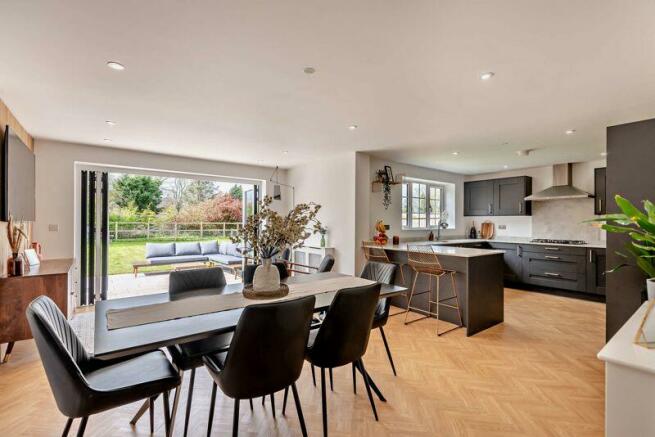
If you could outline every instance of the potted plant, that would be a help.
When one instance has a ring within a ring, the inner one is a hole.
[[[247,218],[245,224],[231,240],[235,243],[242,243],[251,252],[256,264],[262,262],[256,269],[253,279],[253,292],[269,292],[278,290],[280,286],[280,281],[278,269],[272,265],[272,258],[283,250],[288,247],[292,249],[302,247],[305,240],[311,235],[321,230],[321,223],[315,218],[321,206],[313,203],[304,203],[297,205],[287,214],[283,216],[270,207],[272,200],[271,196],[266,196],[259,204],[258,212]]]
[[[627,261],[619,264],[607,272],[610,273],[629,265],[635,265],[646,274],[647,291],[648,299],[651,300],[655,298],[655,204],[647,200],[643,202],[643,212],[622,196],[616,194],[615,201],[621,212],[616,214],[607,214],[588,222],[603,222],[601,228],[609,232],[627,234],[631,239],[630,243],[626,244],[626,252],[617,252],[618,255],[628,260],[632,258],[635,264],[631,264]]]

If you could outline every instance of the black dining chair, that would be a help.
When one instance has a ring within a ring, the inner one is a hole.
[[[167,347],[176,367],[183,372],[190,370],[190,376],[183,435],[187,436],[189,422],[191,410],[196,371],[197,368],[203,366],[202,357],[207,354],[228,350],[232,337],[232,332],[213,336],[209,338]],[[216,293],[216,289],[227,285],[223,270],[219,267],[198,269],[171,272],[169,282],[169,296],[172,301],[209,293]]]
[[[378,417],[374,401],[371,392],[371,386],[362,358],[366,351],[375,312],[379,298],[381,285],[377,283],[369,285],[339,290],[335,296],[319,329],[311,331],[305,358],[313,366],[318,366],[321,370],[322,410],[323,416],[323,435],[328,436],[328,425],[326,395],[326,379],[325,370],[343,366],[352,363],[363,375],[368,396],[374,416],[377,422]]]
[[[389,285],[394,284],[396,272],[398,271],[398,266],[394,264],[369,261],[364,267],[360,276],[365,279],[373,280],[381,284],[385,284]],[[394,376],[397,375],[391,352],[383,328],[387,323],[390,313],[391,300],[387,297],[379,300],[373,320],[372,329],[379,329],[388,357]],[[354,389],[356,390],[356,381],[353,380]],[[352,376],[355,377],[355,371]]]
[[[238,434],[239,409],[240,400],[264,396],[291,387],[293,394],[303,436],[307,435],[303,414],[295,383],[301,374],[315,300],[314,295],[287,301],[247,306],[243,311],[236,327],[230,348],[227,352],[205,356],[203,360],[214,381],[207,436],[211,431],[217,387],[218,385],[225,395],[234,399],[233,437]]]
[[[168,399],[168,392],[181,384],[181,377],[162,351],[154,351],[134,357],[105,361],[97,359],[87,352],[64,316],[54,302],[46,296],[40,296],[31,302],[26,311],[26,315],[53,394],[59,411],[68,418],[62,436],[68,435],[74,419],[81,418],[77,433],[78,437],[83,436],[89,416],[143,399],[153,399],[159,395],[163,395],[166,434],[171,435],[171,418]]]
[[[329,254],[324,257],[319,265],[316,273],[323,273],[332,271],[335,262],[335,258],[331,255],[330,256]]]

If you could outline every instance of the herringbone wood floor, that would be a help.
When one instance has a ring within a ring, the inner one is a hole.
[[[331,435],[384,436],[388,435],[445,436],[582,436],[603,434],[604,410],[604,367],[594,356],[604,343],[604,305],[561,297],[506,289],[506,323],[467,339],[462,329],[438,338],[435,334],[435,320],[427,320],[407,326],[402,325],[402,316],[392,317],[386,331],[396,362],[398,376],[394,378],[389,367],[379,333],[373,332],[365,363],[388,399],[388,404],[378,403],[380,422],[374,421],[360,377],[357,395],[353,395],[350,368],[335,369],[335,392],[327,394]],[[0,434],[4,436],[59,436],[65,421],[57,410],[32,340],[16,344],[10,364],[0,366]],[[241,404],[240,435],[300,435],[295,409],[289,407],[286,418],[280,416],[282,393],[277,393],[278,419],[273,419],[268,401],[265,410],[258,401],[252,413],[245,401]],[[138,405],[134,404],[91,417],[86,436],[149,436],[147,417],[133,429],[128,422]],[[298,384],[310,435],[321,435],[320,389],[313,388],[310,370],[306,367]],[[190,436],[205,435],[211,381],[203,369],[196,380]],[[230,435],[232,422],[233,402],[219,395],[212,435]],[[181,435],[187,377],[180,406],[175,435]],[[158,402],[155,435],[164,435],[161,408]]]

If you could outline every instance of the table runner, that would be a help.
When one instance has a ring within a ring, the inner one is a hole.
[[[155,304],[126,308],[107,310],[107,329],[110,330],[136,326],[181,318],[213,313],[246,307],[247,306],[293,299],[305,296],[321,294],[347,288],[369,285],[375,282],[363,278],[348,276],[341,276],[313,281],[296,283],[292,282],[287,284],[289,288],[289,294],[285,297],[256,301],[245,298],[241,292],[204,296],[190,297],[186,299]]]

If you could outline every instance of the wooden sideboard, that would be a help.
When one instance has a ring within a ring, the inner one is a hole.
[[[47,295],[55,302],[66,317],[70,317],[74,308],[70,291],[72,282],[71,270],[74,263],[74,259],[54,259],[50,260],[43,260],[40,265],[32,267],[22,276],[0,278],[0,344],[7,343],[7,347],[2,363],[7,362],[16,341],[33,338],[25,314],[26,308],[32,300],[41,295]]]

